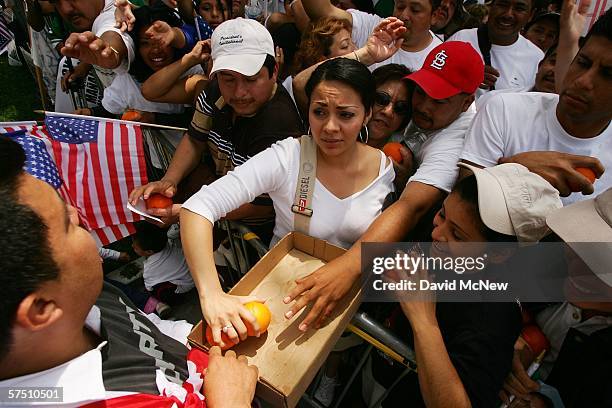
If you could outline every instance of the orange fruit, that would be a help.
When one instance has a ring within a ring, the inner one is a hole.
[[[149,209],[154,208],[158,209],[162,209],[170,207],[173,205],[173,200],[161,194],[155,193],[151,195],[145,200],[146,208]]]
[[[536,357],[544,350],[550,350],[550,344],[548,340],[542,331],[537,325],[533,324],[529,324],[524,326],[520,335],[527,344]]]
[[[578,167],[574,169],[580,173],[588,179],[592,185],[594,183],[596,179],[596,175],[592,169],[584,167]]]
[[[394,142],[389,142],[383,147],[383,151],[385,155],[391,158],[398,163],[402,163],[403,159],[400,149],[402,145],[400,144],[402,143]]]
[[[132,110],[128,110],[123,113],[123,114],[121,118],[122,120],[131,121],[140,121],[142,117],[142,116],[139,111]]]
[[[221,349],[223,351],[227,350],[235,345],[230,339],[225,332],[221,332],[221,338],[223,342],[226,346],[222,347],[214,342],[212,334],[212,330],[210,326],[207,326],[205,334],[206,339],[208,343],[212,346],[218,345]]]
[[[268,329],[271,319],[271,313],[269,309],[265,304],[258,302],[249,302],[244,305],[254,316],[258,323],[260,328],[260,333],[264,333]],[[254,336],[255,334],[253,329],[251,325],[245,322],[245,324],[247,327],[247,332],[249,336]]]

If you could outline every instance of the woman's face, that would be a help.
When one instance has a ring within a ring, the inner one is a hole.
[[[391,135],[399,129],[406,116],[410,111],[410,103],[407,86],[404,81],[400,80],[386,82],[377,87],[375,102],[373,109],[372,118],[368,124],[369,139],[373,141],[387,140]]]
[[[227,10],[223,9],[221,6],[223,0],[220,3],[216,0],[201,0],[199,7],[199,13],[202,18],[214,29],[220,24],[227,20],[229,17]]]
[[[368,117],[359,94],[352,88],[338,81],[322,81],[313,89],[309,110],[309,119],[312,135],[322,154],[329,156],[339,156],[354,148],[360,131],[367,121]]]
[[[431,235],[433,243],[431,249],[431,256],[449,257],[458,257],[481,256],[486,246],[486,238],[483,232],[484,226],[477,216],[475,208],[469,203],[465,201],[456,193],[451,193],[444,201],[442,207],[437,213],[434,218],[433,224],[434,228]],[[466,242],[479,243],[481,244],[461,245]]]
[[[164,47],[159,45],[158,43],[148,38],[145,32],[151,26],[144,26],[139,32],[139,36],[138,51],[145,64],[154,71],[157,71],[170,64],[174,61],[174,54],[172,48],[169,46]]]
[[[342,29],[337,33],[333,36],[333,42],[330,48],[330,53],[329,58],[332,58],[345,55],[352,52],[356,50],[356,47],[351,37],[351,33],[346,29]]]

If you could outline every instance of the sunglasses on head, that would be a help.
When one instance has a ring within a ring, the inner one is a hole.
[[[392,109],[395,114],[402,115],[406,115],[410,113],[411,109],[411,104],[407,101],[396,101],[393,105]],[[380,91],[376,91],[375,98],[375,102],[378,106],[384,107],[388,106],[391,102],[392,98],[388,93]]]

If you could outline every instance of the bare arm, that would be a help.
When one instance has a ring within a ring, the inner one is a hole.
[[[144,82],[141,89],[143,96],[147,99],[155,102],[178,103],[193,103],[196,96],[196,91],[201,90],[201,82],[206,82],[207,78],[200,75],[194,75],[188,78],[180,78],[183,74],[195,65],[206,62],[210,57],[210,40],[198,42],[192,51],[184,56],[179,60],[163,68],[152,75]]]
[[[415,351],[418,370],[419,385],[426,407],[446,407],[451,400],[454,407],[471,407],[471,402],[459,376],[449,357],[435,314],[430,318],[423,316],[419,318],[415,317],[411,318],[411,325],[413,330]]]
[[[61,50],[62,54],[68,57],[76,58],[83,62],[110,69],[114,69],[120,66],[124,59],[127,58],[127,49],[123,40],[119,34],[113,31],[108,31],[104,33],[98,38],[90,30],[82,33],[72,33],[65,42]]]
[[[579,0],[580,5],[574,0],[563,0],[562,9],[560,19],[560,29],[555,70],[555,79],[556,91],[560,91],[567,72],[571,63],[578,52],[579,48],[579,40],[585,24],[586,24],[586,15],[592,0]]]
[[[451,360],[439,326],[436,314],[436,297],[434,291],[426,290],[420,290],[413,293],[409,299],[399,296],[399,303],[412,328],[418,373],[419,387],[426,407],[446,407],[451,400],[453,407],[471,407],[471,402],[459,375]],[[419,288],[419,282],[432,280],[426,269],[418,269],[414,274],[401,270],[394,271],[395,276],[405,281],[412,281]]]
[[[316,20],[325,17],[334,17],[347,20],[352,24],[352,18],[351,14],[346,11],[336,7],[332,5],[330,0],[302,0],[303,6],[307,14],[311,20]]]
[[[247,336],[247,329],[244,322],[248,322],[259,335],[259,326],[253,315],[242,305],[247,302],[259,300],[252,296],[234,296],[224,293],[221,287],[213,255],[213,224],[207,219],[200,215],[183,208],[180,210],[181,238],[183,250],[199,295],[199,299],[203,316],[211,328],[213,337],[215,343],[222,345],[221,329],[226,326],[232,327],[226,332],[232,343],[236,343],[241,340],[245,340]]]

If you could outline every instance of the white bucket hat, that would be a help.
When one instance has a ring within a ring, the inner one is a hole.
[[[213,66],[210,75],[222,70],[234,71],[246,76],[253,76],[261,70],[267,55],[275,56],[275,49],[271,35],[265,27],[256,20],[240,18],[228,20],[219,25],[214,31],[211,40],[211,53],[213,61]]]
[[[562,206],[558,191],[548,182],[540,176],[531,172],[523,165],[512,163],[498,165],[482,169],[465,163],[459,163],[459,166],[470,170],[476,177],[478,188],[478,202],[481,219],[487,227],[502,234],[516,236],[520,242],[537,242],[550,232],[546,224],[546,216]]]
[[[598,277],[608,285],[612,287],[612,187],[592,199],[577,202],[553,212],[546,219],[548,226],[571,247]],[[592,243],[597,242],[597,245],[576,244],[577,243]]]

